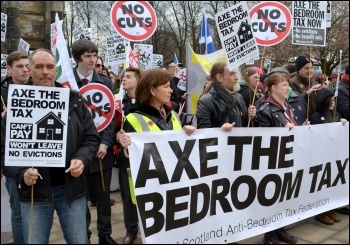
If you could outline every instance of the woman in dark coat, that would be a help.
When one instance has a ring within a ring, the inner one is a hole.
[[[287,74],[283,73],[277,73],[270,75],[267,79],[267,90],[265,94],[265,98],[261,106],[257,112],[254,122],[255,127],[283,127],[292,128],[298,125],[298,123],[293,113],[290,105],[287,101],[289,90],[289,78]],[[297,238],[287,233],[284,228],[279,228],[265,233],[263,242],[266,244],[280,244],[280,242],[289,243],[297,243]]]
[[[335,102],[334,93],[331,89],[327,88],[323,88],[319,90],[316,96],[316,110],[310,117],[310,124],[319,124],[337,122],[342,121],[343,125],[348,121],[343,118],[342,119],[340,114],[336,111],[335,106]],[[332,209],[328,211],[317,215],[316,214],[315,219],[320,222],[327,225],[332,225],[336,222],[340,222],[340,219]]]

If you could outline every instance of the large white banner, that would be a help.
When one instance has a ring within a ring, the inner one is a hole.
[[[5,153],[6,159],[5,166],[61,167],[65,167],[66,159],[67,130],[68,124],[69,95],[70,91],[65,88],[34,86],[19,85],[9,84],[9,90],[7,107],[6,136]]]
[[[218,128],[212,129],[198,129],[189,137],[182,131],[171,131],[136,133],[130,133],[132,144],[129,149],[131,168],[140,220],[143,243],[192,243],[225,244],[255,236],[299,221],[323,212],[349,204],[349,122],[344,127],[340,122],[320,125],[294,127],[291,131],[286,128],[235,128],[229,133]]]

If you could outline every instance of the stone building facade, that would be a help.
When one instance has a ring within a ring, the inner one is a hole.
[[[1,11],[7,15],[7,22],[6,41],[1,43],[1,54],[8,54],[18,49],[20,37],[30,44],[30,50],[33,50],[44,47],[50,50],[51,33],[51,25],[55,20],[55,14],[58,13],[60,20],[62,20],[64,15],[64,1],[4,1],[1,7]]]

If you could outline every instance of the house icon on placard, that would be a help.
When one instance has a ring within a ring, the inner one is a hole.
[[[36,121],[37,127],[37,139],[40,140],[63,140],[63,128],[65,124],[61,119],[61,112],[58,113],[57,117],[53,112],[49,112],[49,113],[37,122]]]
[[[242,22],[239,28],[237,33],[238,33],[239,40],[241,45],[246,42],[252,39],[253,39],[253,33],[251,29],[251,26],[246,22],[242,21]]]
[[[120,54],[125,53],[125,46],[121,43],[119,43],[116,48],[116,54]]]

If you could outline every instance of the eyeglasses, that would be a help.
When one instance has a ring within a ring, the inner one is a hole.
[[[95,64],[95,67],[98,68],[102,67],[102,64]]]

